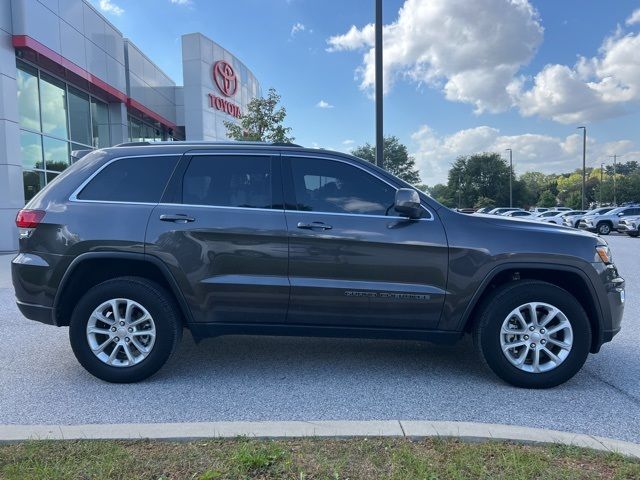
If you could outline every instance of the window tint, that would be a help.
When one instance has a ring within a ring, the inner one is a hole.
[[[182,188],[183,203],[187,204],[232,207],[255,208],[272,208],[272,178],[270,157],[264,156],[248,157],[240,156],[197,156],[193,157],[184,175]]]
[[[298,210],[338,213],[380,215],[397,215],[393,207],[395,201],[395,189],[372,175],[358,168],[342,162],[321,159],[299,158],[291,158],[291,165],[297,205]]]
[[[169,156],[159,156],[157,157],[137,157],[125,158],[114,161],[97,174],[79,194],[77,198],[85,200],[156,203],[160,201],[164,189],[179,157]]]

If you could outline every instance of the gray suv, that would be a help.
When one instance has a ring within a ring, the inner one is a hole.
[[[590,352],[595,353],[619,331],[624,305],[624,280],[619,276],[606,243],[595,235],[558,226],[487,215],[470,216],[454,212],[376,166],[346,154],[276,144],[171,142],[155,144],[128,144],[89,153],[39,192],[17,216],[21,250],[12,262],[12,274],[18,305],[25,317],[56,326],[68,326],[71,346],[77,359],[92,375],[111,382],[135,382],[151,376],[169,359],[186,327],[196,339],[229,334],[322,336],[405,339],[451,343],[471,333],[482,359],[503,380],[521,387],[546,388],[569,380],[582,366]]]

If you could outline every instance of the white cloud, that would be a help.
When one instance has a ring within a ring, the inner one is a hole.
[[[581,167],[582,137],[579,132],[563,138],[546,135],[528,133],[519,135],[503,135],[498,129],[487,126],[483,126],[462,130],[448,136],[440,136],[426,124],[410,136],[417,147],[414,154],[423,180],[430,185],[446,182],[448,169],[458,156],[484,152],[495,152],[506,156],[505,149],[513,148],[514,169],[518,175],[533,170],[548,173],[560,173],[569,172]],[[590,138],[587,147],[587,166],[597,166],[612,153],[624,154],[625,161],[640,158],[640,151],[637,145],[628,140],[614,142],[602,143]]]
[[[343,145],[348,146],[355,144],[355,141],[352,139],[347,139],[342,142]]]
[[[627,19],[625,23],[628,25],[631,25],[640,24],[640,8],[634,11]]]
[[[333,105],[329,103],[324,100],[320,100],[316,105],[317,108],[325,109],[329,109],[334,108],[334,105]]]
[[[527,0],[476,0],[471,8],[468,0],[406,0],[395,21],[384,26],[384,88],[387,93],[397,78],[402,77],[442,89],[447,99],[473,104],[477,112],[505,110],[512,105],[511,84],[520,68],[529,62],[542,40],[543,32],[537,13]],[[374,44],[374,26],[370,24],[360,28],[353,26],[344,34],[331,37],[327,40],[329,51],[365,50],[362,64],[357,72],[362,90],[370,91],[375,81]]]
[[[118,16],[124,13],[124,9],[113,3],[109,0],[100,0],[99,3],[99,7],[103,12],[110,13],[114,15]]]
[[[169,1],[173,4],[182,5],[190,5],[192,4],[192,0],[171,0]]]
[[[299,22],[297,22],[292,26],[291,31],[290,33],[291,37],[295,36],[297,33],[305,31],[306,29],[305,25]]]
[[[521,113],[525,116],[536,115],[563,123],[572,123],[593,121],[625,114],[640,103],[640,34],[625,34],[620,30],[604,41],[597,56],[590,58],[581,57],[573,67],[558,64],[548,65],[534,77],[531,87],[525,87],[524,79],[513,89]]]

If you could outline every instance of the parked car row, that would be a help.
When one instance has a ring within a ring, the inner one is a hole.
[[[580,221],[578,227],[579,228],[598,233],[600,235],[607,235],[614,231],[628,234],[631,236],[638,236],[638,224],[640,217],[640,205],[628,206],[615,208],[599,213],[593,211],[583,217]]]
[[[602,235],[609,235],[613,230],[637,238],[640,234],[640,205],[633,204],[620,207],[609,206],[597,208],[589,211],[581,210],[573,210],[567,207],[546,208],[542,207],[533,207],[527,211],[523,209],[514,207],[482,208],[476,211],[472,209],[458,209],[464,213],[488,214],[514,218],[522,218],[545,223],[551,223],[567,227],[583,229]]]

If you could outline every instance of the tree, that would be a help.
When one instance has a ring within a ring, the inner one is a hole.
[[[291,128],[282,125],[286,115],[286,110],[284,107],[276,108],[281,98],[274,88],[269,88],[267,98],[256,97],[252,99],[247,106],[247,112],[241,116],[239,124],[233,122],[225,121],[224,124],[227,129],[227,133],[228,137],[234,140],[245,141],[257,141],[277,143],[289,143],[293,142],[294,138],[289,136]]]
[[[554,195],[548,190],[545,191],[541,193],[537,203],[539,207],[551,208],[556,206],[556,199]]]
[[[479,197],[476,202],[474,206],[474,208],[480,209],[481,208],[486,208],[488,207],[495,208],[495,203],[492,199],[485,197]]]
[[[384,136],[383,157],[383,163],[382,168],[405,181],[413,185],[419,184],[421,181],[418,169],[416,167],[414,158],[409,155],[407,147],[401,143],[396,136]],[[375,146],[366,143],[362,146],[358,147],[351,152],[355,156],[361,158],[375,164]]]

